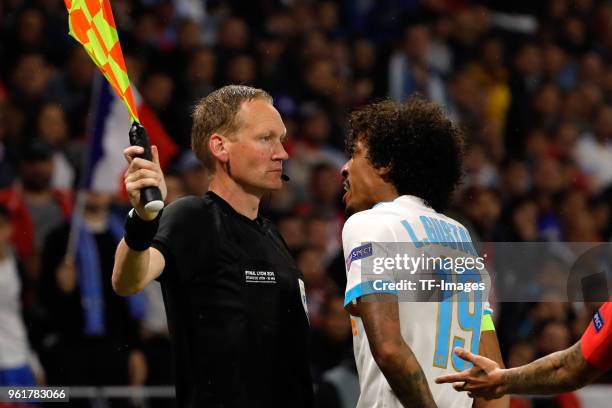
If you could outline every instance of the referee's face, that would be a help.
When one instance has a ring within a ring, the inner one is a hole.
[[[282,171],[283,161],[288,159],[288,155],[282,144],[286,134],[286,129],[279,113],[269,102],[263,99],[257,99],[242,104],[238,117],[240,127],[233,141],[229,142],[228,149],[230,156],[230,169],[232,178],[246,190],[251,193],[261,195],[271,190],[276,190],[282,187]]]

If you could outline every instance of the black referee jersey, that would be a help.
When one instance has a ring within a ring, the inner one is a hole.
[[[309,325],[306,311],[303,279],[279,233],[270,222],[261,217],[251,220],[235,211],[228,203],[211,191],[203,197],[185,197],[171,204],[164,210],[153,245],[165,256],[165,269],[159,278],[162,287],[175,359],[177,400],[179,407],[312,407],[313,393],[309,365]]]

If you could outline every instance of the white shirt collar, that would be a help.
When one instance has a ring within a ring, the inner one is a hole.
[[[403,195],[399,196],[392,201],[383,201],[376,204],[371,208],[375,208],[384,204],[393,202],[404,203],[410,205],[424,207],[433,210],[431,207],[426,204],[424,200],[418,197],[411,195]]]

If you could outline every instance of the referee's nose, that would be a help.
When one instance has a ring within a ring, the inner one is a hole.
[[[288,160],[289,156],[282,143],[282,142],[279,141],[271,159],[275,161],[279,160],[283,161]]]

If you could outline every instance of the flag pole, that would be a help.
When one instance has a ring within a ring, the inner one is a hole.
[[[72,213],[69,237],[65,257],[68,260],[74,260],[76,254],[77,244],[79,240],[80,230],[83,222],[83,218],[88,190],[86,186],[88,178],[92,176],[89,171],[91,160],[92,140],[95,132],[100,95],[103,84],[103,78],[101,74],[96,72],[94,75],[89,107],[89,112],[86,129],[86,139],[85,148],[80,163],[79,176],[75,205]]]

